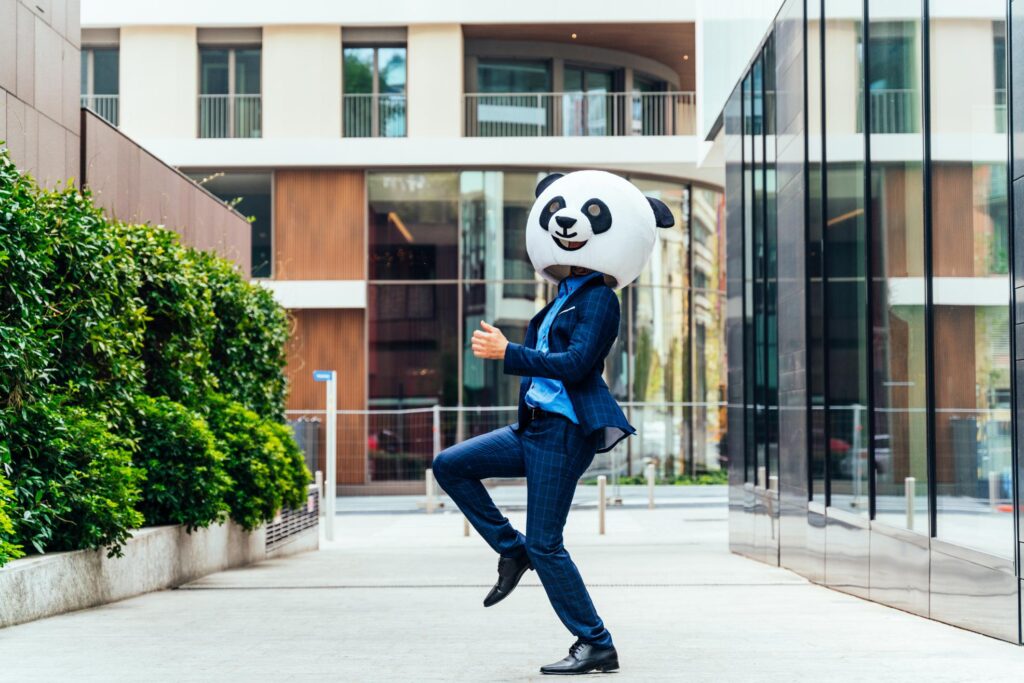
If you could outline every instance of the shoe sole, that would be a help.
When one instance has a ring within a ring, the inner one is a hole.
[[[519,572],[512,587],[508,593],[504,594],[497,600],[489,605],[484,603],[484,607],[493,607],[511,595],[514,591],[526,571],[533,569],[531,565],[528,564]]]
[[[617,671],[619,668],[618,660],[606,663],[584,671],[563,672],[555,671],[547,671],[541,670],[541,673],[545,675],[586,675],[594,672],[603,673],[611,673]]]

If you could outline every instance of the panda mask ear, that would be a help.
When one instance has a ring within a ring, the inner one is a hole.
[[[538,198],[550,184],[563,177],[565,175],[561,173],[552,173],[541,180],[537,185],[535,191],[535,197]]]
[[[653,210],[657,227],[662,228],[669,228],[674,226],[674,218],[671,212],[665,203],[655,198],[646,197]]]

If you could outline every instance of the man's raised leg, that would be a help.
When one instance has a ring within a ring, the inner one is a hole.
[[[433,461],[433,472],[436,480],[489,545],[503,557],[521,557],[525,551],[525,539],[498,509],[481,482],[482,479],[498,477],[525,477],[525,468],[520,438],[510,427],[506,427],[470,439],[443,450]]]

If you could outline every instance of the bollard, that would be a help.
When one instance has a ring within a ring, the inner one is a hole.
[[[605,517],[607,500],[606,495],[607,476],[601,474],[598,478],[598,493],[599,531],[599,535],[605,535]]]
[[[916,492],[916,479],[913,477],[905,477],[905,493],[906,515],[906,527],[910,530],[914,529],[915,500]]]
[[[470,524],[468,518],[464,516],[463,519],[463,534],[466,538],[470,536]]]
[[[436,503],[435,498],[434,476],[433,475],[432,469],[425,469],[425,476],[426,498],[425,509],[428,514],[432,514],[434,512]]]
[[[653,463],[649,463],[646,467],[646,476],[648,492],[648,509],[654,509],[655,505],[655,482],[656,480],[655,467]]]
[[[989,490],[989,499],[990,507],[994,510],[997,508],[999,500],[1000,477],[1000,473],[996,472],[989,472],[988,476]]]
[[[755,487],[764,488],[768,485],[767,480],[767,468],[764,466],[758,466],[756,472]]]
[[[319,516],[324,516],[325,513],[324,508],[324,478],[323,473],[320,469],[315,472],[315,483],[318,494],[318,511]]]

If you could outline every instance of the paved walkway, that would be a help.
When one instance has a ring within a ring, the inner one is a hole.
[[[0,679],[7,681],[517,681],[540,679],[536,667],[562,657],[572,640],[556,620],[532,572],[514,596],[487,611],[480,603],[493,577],[495,559],[475,534],[465,539],[459,514],[342,514],[337,521],[340,540],[321,551],[213,575],[188,586],[0,631]],[[590,585],[596,604],[616,638],[623,670],[609,681],[1019,681],[1024,667],[1024,649],[811,585],[796,575],[728,554],[724,507],[692,506],[648,510],[633,508],[610,510],[606,537],[596,534],[596,512],[584,507],[573,512],[566,540]]]

